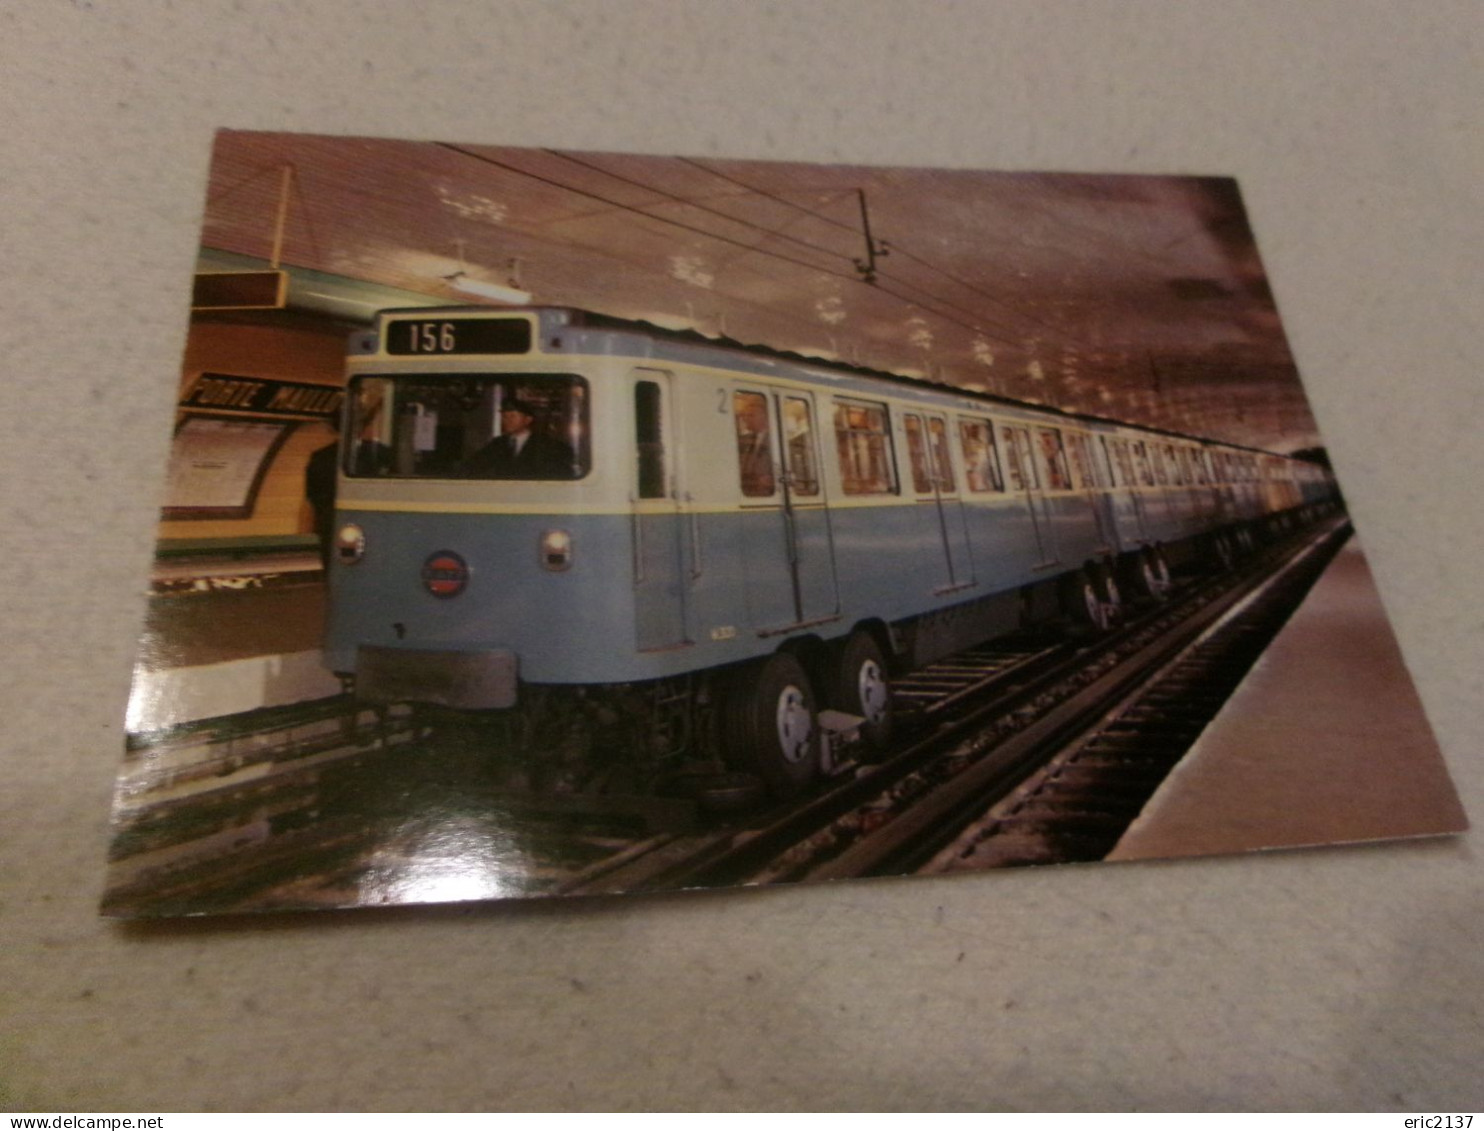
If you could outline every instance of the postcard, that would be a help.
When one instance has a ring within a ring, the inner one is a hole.
[[[1456,833],[1467,823],[1377,597],[1299,379],[1236,180],[1223,176],[1134,176],[817,165],[224,130],[215,139],[170,451],[115,806],[103,912],[117,918],[395,905],[970,873],[1041,864],[1178,857]]]

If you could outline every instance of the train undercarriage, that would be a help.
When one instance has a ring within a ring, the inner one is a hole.
[[[1009,591],[894,624],[862,622],[843,638],[828,642],[812,634],[790,639],[769,656],[727,667],[639,683],[573,686],[521,684],[516,706],[483,712],[419,706],[418,717],[433,733],[475,749],[501,792],[545,796],[685,796],[713,809],[741,808],[764,799],[794,797],[818,778],[883,755],[891,744],[895,720],[891,680],[959,650],[1018,632],[1061,632],[1074,638],[1095,636],[1115,628],[1129,609],[1161,602],[1171,593],[1176,572],[1226,569],[1262,544],[1333,511],[1333,504],[1315,504],[1168,545],[1152,545],[1122,555],[1089,561],[1080,569]]]

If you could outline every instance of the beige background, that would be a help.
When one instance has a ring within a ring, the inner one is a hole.
[[[1240,1107],[1470,1109],[1484,1104],[1484,891],[1475,840],[745,893],[132,927],[96,919],[107,811],[162,484],[211,131],[224,126],[742,157],[1050,170],[1237,174],[1300,362],[1378,579],[1467,807],[1484,813],[1484,557],[1481,346],[1484,8],[1475,3],[454,3],[192,3],[23,0],[0,8],[0,368],[0,546],[0,1109],[93,1110],[685,1107]]]

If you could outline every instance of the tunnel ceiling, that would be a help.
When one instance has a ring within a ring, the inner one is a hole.
[[[1234,181],[1222,178],[1059,175],[771,163],[224,131],[216,139],[202,237],[203,247],[266,259],[270,256],[286,167],[291,169],[281,255],[285,265],[460,302],[478,302],[447,281],[454,274],[528,290],[537,303],[573,306],[860,364],[1027,400],[1279,450],[1313,447],[1319,442]]]

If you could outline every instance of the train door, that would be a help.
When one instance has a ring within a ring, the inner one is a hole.
[[[1010,490],[1024,493],[1034,529],[1039,558],[1036,568],[1042,568],[1059,562],[1059,555],[1054,539],[1049,504],[1041,490],[1028,427],[1001,425],[1002,449]]]
[[[1112,495],[1118,546],[1120,550],[1150,543],[1151,539],[1142,496],[1139,489],[1133,460],[1126,440],[1104,436],[1099,438],[1109,482],[1116,489]]]
[[[637,649],[648,652],[685,644],[686,597],[683,526],[676,472],[676,438],[674,429],[671,374],[662,370],[636,369],[633,390],[634,425],[633,440],[634,459],[631,501]]]
[[[812,621],[831,617],[838,613],[838,590],[830,516],[820,469],[820,443],[814,394],[799,391],[775,395],[775,409],[780,430],[782,462],[783,514],[792,553],[791,563],[798,621]]]
[[[838,614],[838,592],[830,517],[820,471],[820,451],[815,402],[812,393],[735,389],[732,395],[738,446],[739,485],[743,498],[743,550],[750,617],[757,628],[778,628],[830,619]]]
[[[1156,477],[1156,465],[1152,461],[1153,447],[1140,440],[1130,440],[1129,445],[1136,476],[1136,493],[1140,498],[1144,524],[1151,541],[1162,541],[1172,536],[1168,495],[1161,487],[1162,481]]]
[[[1116,537],[1112,511],[1112,501],[1106,485],[1111,481],[1100,475],[1102,469],[1094,459],[1088,435],[1068,430],[1065,435],[1067,452],[1070,458],[1074,486],[1080,486],[1086,495],[1093,520],[1095,553],[1114,550]]]
[[[939,543],[943,551],[942,583],[933,587],[936,593],[973,586],[974,580],[965,515],[950,455],[946,419],[940,415],[923,413],[905,413],[904,419],[914,492],[919,503],[932,503],[933,512],[928,539]]]

